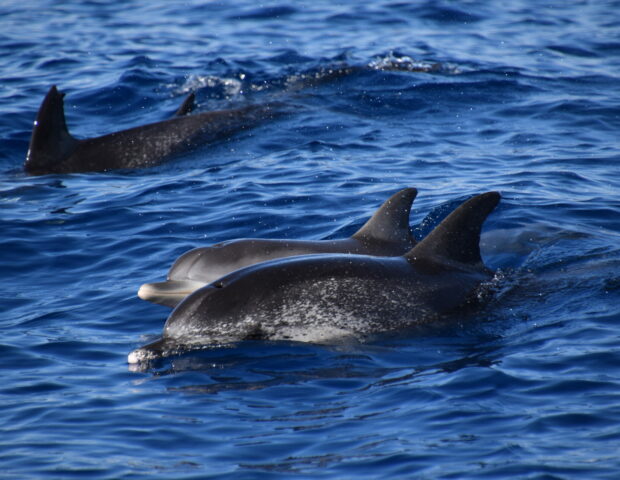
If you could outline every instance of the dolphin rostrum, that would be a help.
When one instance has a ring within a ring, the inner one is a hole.
[[[128,363],[137,363],[207,345],[254,339],[330,342],[343,337],[363,338],[378,332],[394,332],[415,324],[427,322],[476,302],[479,286],[492,278],[492,272],[484,265],[480,254],[479,243],[482,224],[500,201],[498,192],[489,192],[471,198],[456,209],[419,243],[403,256],[394,257],[336,254],[309,255],[269,261],[235,271],[192,293],[175,308],[166,321],[161,339],[131,352],[128,357]]]
[[[392,195],[358,231],[349,238],[336,240],[304,241],[300,240],[254,239],[241,239],[193,249],[180,256],[171,267],[164,282],[148,283],[141,286],[138,293],[139,298],[159,304],[174,307],[184,298],[196,289],[200,288],[237,269],[272,259],[308,254],[331,253],[361,254],[383,256],[395,256],[404,254],[416,244],[410,232],[409,225],[409,217],[412,203],[417,193],[416,188],[406,188]]]
[[[193,93],[188,96],[174,118],[88,139],[78,140],[69,133],[65,119],[63,99],[65,95],[52,86],[43,101],[36,117],[24,168],[27,173],[33,175],[102,171],[114,169],[141,168],[155,165],[174,156],[193,149],[202,144],[226,138],[237,132],[255,126],[262,120],[276,115],[272,104],[252,105],[235,109],[188,114],[193,108]]]

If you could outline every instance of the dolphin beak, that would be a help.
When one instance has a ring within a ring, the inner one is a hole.
[[[175,352],[168,347],[167,346],[167,342],[162,337],[156,341],[132,351],[128,356],[127,361],[130,364],[145,363],[162,357],[169,350],[173,353]]]
[[[177,343],[173,340],[163,338],[159,338],[158,340],[134,350],[128,354],[127,361],[130,365],[130,369],[137,371],[142,369],[137,365],[142,364],[143,367],[148,367],[150,362],[159,359],[170,356],[181,354],[189,350],[189,346]]]
[[[206,285],[204,282],[185,280],[177,281],[169,280],[164,282],[148,283],[142,285],[138,292],[138,297],[144,300],[154,303],[170,307],[174,307],[190,294],[194,291]]]

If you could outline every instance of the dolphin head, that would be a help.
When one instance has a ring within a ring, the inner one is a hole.
[[[235,263],[234,259],[229,259],[230,255],[225,254],[226,249],[222,249],[223,243],[212,246],[195,248],[184,253],[175,261],[168,272],[166,281],[146,283],[141,286],[138,292],[138,298],[165,306],[174,307],[192,292],[214,281],[233,270]],[[261,261],[257,258],[256,262]]]
[[[201,346],[229,344],[236,341],[255,339],[261,338],[261,324],[249,317],[245,318],[243,314],[246,304],[245,299],[239,296],[236,289],[232,296],[221,281],[216,281],[195,291],[180,302],[175,308],[165,323],[162,336],[159,340],[132,351],[128,356],[128,363],[132,364],[146,362],[158,358],[176,354]]]
[[[251,273],[256,270],[261,271],[261,266],[286,261],[283,259],[250,266],[233,272],[193,292],[179,303],[168,318],[164,326],[162,338],[186,344],[198,341],[202,343],[205,339],[210,343],[225,343],[236,341],[261,338],[260,316],[256,315],[257,303],[261,303],[260,298],[268,293],[271,287],[285,281],[281,276],[279,270],[264,270],[258,275],[265,282],[259,285]]]

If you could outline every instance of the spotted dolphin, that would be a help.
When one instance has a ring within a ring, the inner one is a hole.
[[[390,257],[338,254],[308,255],[268,261],[235,271],[192,293],[173,310],[166,322],[160,339],[128,354],[128,363],[137,363],[207,345],[253,339],[329,342],[337,338],[352,335],[360,339],[378,332],[399,331],[413,324],[427,322],[475,303],[480,284],[491,279],[492,273],[482,262],[479,245],[481,228],[488,215],[493,211],[501,198],[498,192],[489,192],[471,198],[456,209],[419,243],[403,256]]]
[[[138,291],[139,298],[163,305],[173,307],[192,292],[239,268],[274,259],[299,255],[326,253],[338,253],[389,256],[401,255],[411,249],[416,243],[409,230],[409,217],[412,203],[417,194],[416,188],[405,188],[392,195],[356,233],[347,239],[313,241],[265,239],[241,239],[193,249],[183,254],[174,262],[167,275],[167,281],[143,284]]]
[[[24,166],[25,171],[32,175],[102,171],[115,169],[139,168],[152,166],[172,157],[195,148],[200,145],[226,138],[235,133],[254,126],[263,120],[277,115],[273,104],[253,105],[235,109],[188,114],[193,108],[193,95],[189,96],[173,118],[108,134],[103,136],[80,140],[73,137],[69,132],[66,124],[63,99],[64,93],[59,92],[56,86],[52,86],[43,101],[36,117]]]

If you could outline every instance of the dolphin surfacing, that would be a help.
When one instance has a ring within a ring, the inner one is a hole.
[[[137,363],[211,344],[257,339],[323,342],[340,335],[353,335],[359,338],[379,332],[396,331],[410,325],[428,321],[476,302],[477,291],[481,283],[490,279],[493,273],[483,264],[479,247],[481,226],[500,200],[499,192],[489,192],[471,198],[446,217],[427,237],[403,256],[395,257],[337,254],[310,255],[269,261],[235,271],[194,292],[177,306],[166,321],[161,339],[131,352],[128,357],[128,363]]]
[[[189,114],[194,107],[194,97],[191,93],[178,110],[174,118],[133,128],[90,139],[78,140],[69,133],[66,123],[64,109],[64,93],[59,92],[56,86],[52,86],[43,101],[36,117],[24,166],[26,173],[33,175],[104,171],[115,169],[129,169],[153,166],[175,156],[204,144],[226,138],[237,132],[256,126],[261,121],[278,114],[272,104],[252,105],[235,109]]]
[[[176,306],[181,300],[194,291],[239,268],[274,259],[301,255],[325,253],[337,253],[388,256],[402,255],[411,249],[416,243],[410,232],[409,221],[411,205],[417,194],[416,188],[405,188],[392,195],[356,233],[348,239],[311,241],[297,240],[255,239],[241,239],[216,244],[212,246],[195,248],[183,254],[174,262],[167,275],[167,281],[143,284],[137,293],[141,299],[171,307]]]

